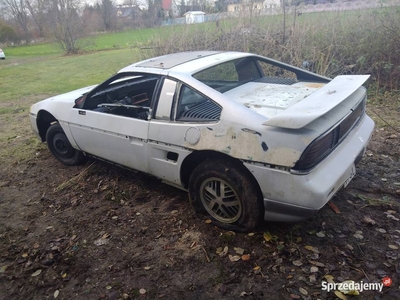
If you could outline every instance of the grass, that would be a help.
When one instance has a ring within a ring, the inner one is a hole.
[[[159,34],[160,31],[167,35],[170,30],[169,26],[161,28],[153,28],[135,29],[112,33],[103,33],[87,37],[80,42],[83,46],[83,51],[94,51],[118,49],[140,48],[144,44],[151,40],[154,35]],[[13,47],[3,48],[8,58],[29,57],[55,55],[63,55],[62,51],[56,43],[43,43],[41,44],[37,44],[17,46]]]
[[[103,81],[125,66],[138,60],[140,54],[137,49],[119,49],[121,50],[102,51],[73,56],[64,56],[54,55],[26,57],[12,57],[0,62],[0,157],[6,165],[18,164],[32,158],[46,147],[33,135],[28,118],[29,107],[34,103],[48,97],[90,85],[97,84]]]
[[[0,87],[0,104],[8,103],[7,106],[16,107],[25,97],[34,98],[37,96],[57,94],[67,92],[82,87],[99,83],[106,79],[123,67],[136,61],[139,54],[138,49],[119,49],[121,50],[95,52],[82,55],[70,56],[64,56],[52,55],[44,57],[38,57],[27,59],[9,58],[1,62]],[[0,107],[0,115],[2,111]]]

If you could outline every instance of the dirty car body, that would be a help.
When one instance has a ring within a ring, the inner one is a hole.
[[[32,106],[30,113],[31,123],[34,131],[42,141],[46,141],[52,154],[65,165],[81,164],[85,156],[97,157],[130,168],[154,175],[167,183],[189,191],[190,198],[198,212],[208,215],[216,224],[224,228],[242,231],[253,230],[262,220],[277,221],[296,221],[308,218],[326,204],[340,188],[345,187],[355,174],[355,165],[362,158],[374,127],[374,122],[365,114],[366,90],[362,85],[369,77],[365,75],[341,76],[331,79],[267,58],[249,53],[203,51],[171,54],[139,62],[126,67],[100,85],[82,89],[47,99]]]

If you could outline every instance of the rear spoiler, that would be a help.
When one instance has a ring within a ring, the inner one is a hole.
[[[299,129],[304,127],[325,114],[342,102],[359,88],[371,75],[342,75],[336,77],[327,84],[306,98],[267,120],[262,125],[269,126],[292,129]]]

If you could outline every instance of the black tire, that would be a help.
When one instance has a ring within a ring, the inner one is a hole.
[[[262,197],[258,187],[252,179],[243,165],[233,162],[217,159],[210,159],[205,161],[195,168],[189,180],[189,195],[196,212],[209,216],[216,225],[224,229],[242,232],[248,232],[255,229],[261,223],[264,212]],[[223,197],[220,196],[224,193]]]
[[[85,155],[80,151],[73,148],[63,130],[61,126],[57,122],[49,127],[46,133],[46,141],[49,149],[55,158],[65,165],[72,166],[78,165],[83,163],[86,159]]]

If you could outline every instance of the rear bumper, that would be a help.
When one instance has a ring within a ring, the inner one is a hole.
[[[264,206],[265,208],[264,219],[268,221],[296,221],[307,219],[326,204],[335,194],[339,189],[348,184],[355,174],[355,165],[361,158],[364,154],[367,145],[374,129],[374,121],[366,115],[339,146],[327,157],[320,163],[308,174],[300,175],[248,163],[244,164],[252,173],[258,182],[260,186],[264,199]]]

